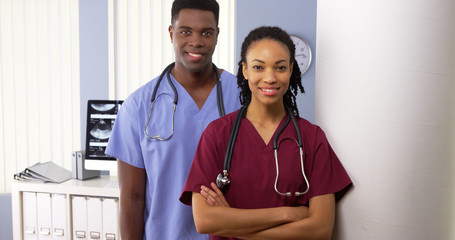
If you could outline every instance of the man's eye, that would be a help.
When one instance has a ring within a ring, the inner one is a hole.
[[[190,33],[190,31],[188,30],[184,30],[180,32],[182,35],[189,35]]]
[[[202,35],[205,36],[212,36],[215,34],[212,32],[203,32]]]

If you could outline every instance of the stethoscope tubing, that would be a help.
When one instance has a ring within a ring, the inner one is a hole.
[[[242,106],[239,111],[235,118],[234,123],[229,140],[227,147],[226,152],[224,163],[224,170],[230,171],[230,169],[232,157],[233,150],[238,133],[240,126],[241,119],[242,119],[246,111],[247,107],[248,106]]]
[[[171,70],[175,65],[175,61],[166,67],[160,75],[152,93],[151,102],[150,112],[147,119],[144,129],[144,133],[148,139],[154,139],[162,141],[167,141],[173,136],[174,132],[174,122],[176,107],[178,103],[178,93],[175,86],[172,81],[170,75]],[[156,98],[157,91],[160,85],[164,75],[166,75],[168,82],[172,89],[174,93],[173,109],[172,120],[171,132],[170,136],[166,138],[161,138],[163,137],[159,134],[152,137],[148,135],[146,130],[148,126],[151,116],[153,108]],[[221,82],[220,73],[216,65],[212,63],[216,76],[216,84],[217,104],[218,110],[220,117],[225,115],[224,103],[223,99]]]
[[[276,193],[282,196],[291,196],[291,192],[283,193],[279,191],[277,187],[279,175],[279,171],[277,151],[279,146],[278,139],[280,135],[288,125],[291,120],[295,128],[298,139],[298,141],[295,140],[299,148],[300,158],[301,171],[307,187],[304,192],[295,192],[295,196],[301,196],[305,194],[309,191],[309,183],[304,171],[303,148],[303,144],[300,129],[294,116],[292,112],[289,108],[285,107],[287,114],[287,118],[284,124],[278,130],[273,139],[273,145],[274,155],[276,167],[276,176],[274,186]],[[240,123],[246,112],[247,106],[242,106],[236,116],[227,146],[225,157],[224,161],[223,172],[218,175],[216,181],[217,186],[221,189],[230,184],[230,180],[228,177],[231,165],[233,151],[240,126]]]

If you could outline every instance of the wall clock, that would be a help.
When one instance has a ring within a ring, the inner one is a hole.
[[[291,38],[294,43],[296,49],[295,52],[295,58],[299,66],[302,75],[306,72],[311,64],[312,58],[312,54],[311,49],[308,43],[302,38],[295,35],[290,35]]]

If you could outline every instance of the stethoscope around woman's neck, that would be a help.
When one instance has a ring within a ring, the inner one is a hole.
[[[307,187],[304,192],[294,192],[295,196],[301,196],[305,194],[309,191],[309,183],[306,176],[304,171],[303,150],[303,144],[301,135],[300,130],[297,123],[293,113],[288,107],[285,107],[287,113],[287,117],[286,121],[280,129],[278,130],[273,139],[273,143],[274,155],[276,166],[276,176],[275,180],[274,189],[279,195],[284,196],[292,196],[291,192],[282,193],[277,189],[279,174],[278,155],[277,153],[279,145],[278,138],[279,136],[289,123],[291,119],[295,128],[298,139],[298,141],[295,140],[299,148],[300,154],[300,159],[301,171]],[[218,188],[222,189],[230,184],[230,180],[228,177],[230,169],[232,157],[233,150],[240,126],[241,121],[245,114],[247,106],[242,106],[238,112],[234,121],[226,151],[224,162],[224,167],[223,172],[218,175],[216,181]]]

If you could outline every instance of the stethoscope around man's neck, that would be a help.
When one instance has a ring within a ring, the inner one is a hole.
[[[154,139],[162,141],[167,141],[173,136],[174,132],[174,120],[176,108],[178,101],[178,94],[175,86],[172,82],[170,75],[171,70],[175,66],[175,62],[168,65],[163,71],[158,79],[153,91],[151,99],[151,103],[150,112],[146,123],[144,129],[144,133],[148,139]],[[150,136],[147,132],[147,127],[149,123],[153,108],[156,98],[157,91],[164,76],[166,75],[168,82],[172,89],[174,93],[173,110],[172,118],[171,133],[168,137],[164,137],[160,134],[156,134],[155,136]],[[224,102],[223,103],[222,89],[219,71],[215,64],[212,63],[216,76],[216,83],[217,105],[220,118],[225,115]]]
[[[284,196],[292,196],[291,192],[287,192],[283,193],[278,190],[277,185],[278,185],[279,171],[278,156],[277,151],[279,146],[278,137],[287,126],[291,119],[295,128],[298,139],[298,141],[295,140],[299,148],[300,154],[300,159],[301,171],[307,187],[304,192],[294,192],[295,196],[301,196],[305,194],[309,191],[309,183],[306,176],[304,171],[303,150],[303,146],[301,134],[294,115],[291,110],[287,107],[285,107],[287,113],[287,117],[286,121],[280,129],[276,133],[273,139],[273,143],[274,155],[276,166],[276,176],[274,185],[274,189],[279,195]],[[245,114],[247,106],[242,106],[238,112],[234,121],[226,151],[224,162],[224,167],[223,172],[218,175],[216,181],[218,188],[222,189],[226,187],[230,184],[230,180],[228,177],[231,165],[232,157],[233,150],[240,126],[241,121]]]

